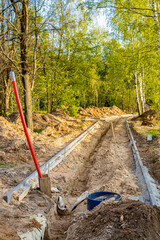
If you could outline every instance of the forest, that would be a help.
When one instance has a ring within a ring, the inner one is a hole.
[[[51,113],[56,107],[76,117],[79,107],[85,108],[90,105],[99,107],[116,105],[128,113],[138,112],[140,115],[144,112],[147,105],[152,106],[155,110],[159,110],[160,96],[160,14],[160,0],[94,0],[87,1],[69,0],[0,0],[0,115],[5,116],[17,111],[17,108],[10,76],[10,71],[14,71],[16,76],[16,81],[20,99],[25,115],[27,126],[32,130],[33,126],[32,115],[33,112],[46,112]],[[98,16],[102,15],[105,22],[101,25],[97,23]]]

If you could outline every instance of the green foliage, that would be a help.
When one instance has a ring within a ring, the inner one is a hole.
[[[79,124],[81,125],[77,125],[77,129],[83,129],[83,124]]]
[[[38,133],[40,133],[44,130],[42,129],[33,129],[33,132]]]
[[[152,138],[154,138],[158,136],[160,136],[160,129],[153,129],[145,131],[140,131],[143,135],[147,136],[148,135],[152,135]]]
[[[153,1],[157,8],[157,12],[158,16],[157,21],[153,16],[152,6],[151,2],[143,0],[129,0],[115,1],[113,0],[85,1],[79,4],[79,1],[65,1],[56,0],[54,1],[49,1],[46,6],[42,6],[45,10],[35,11],[34,1],[29,1],[29,32],[27,36],[28,43],[27,48],[27,60],[32,88],[33,102],[33,110],[36,112],[52,112],[54,108],[59,108],[71,115],[76,117],[79,106],[86,107],[90,105],[99,106],[97,107],[115,105],[129,112],[135,112],[137,109],[137,104],[135,82],[135,74],[137,77],[137,90],[139,97],[141,88],[140,83],[142,81],[146,103],[151,104],[154,108],[159,109],[160,101],[160,87],[159,70],[160,62],[158,45],[160,30],[158,25],[160,17],[158,0]],[[21,51],[19,45],[20,38],[19,38],[16,30],[20,29],[19,21],[13,16],[7,18],[13,23],[11,29],[5,20],[5,31],[10,33],[6,37],[5,47],[12,56],[14,64],[16,64],[17,83],[22,107],[24,107],[23,98],[23,85],[20,80],[19,67]],[[109,29],[110,35],[106,29],[102,30],[95,22],[98,8],[104,8],[108,17]],[[17,108],[13,94],[13,90],[7,89],[10,95],[9,108],[8,113],[15,112]],[[0,100],[5,104],[3,99],[7,94],[1,90],[6,88],[6,82],[0,85],[0,93],[3,92],[2,97],[0,94]],[[9,10],[10,6],[7,1],[5,8]],[[36,75],[34,76],[33,72],[36,63]]]

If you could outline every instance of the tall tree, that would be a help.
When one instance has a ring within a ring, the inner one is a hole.
[[[24,90],[24,96],[25,114],[25,118],[27,126],[27,127],[31,129],[31,131],[33,130],[33,126],[32,109],[32,98],[31,83],[29,77],[29,69],[27,59],[28,61],[28,51],[27,47],[28,39],[28,0],[22,0],[21,2],[21,6],[19,6],[19,1],[18,3],[13,0],[10,0],[17,18],[20,23],[20,31],[19,36],[20,40],[21,62],[22,75],[22,79]]]

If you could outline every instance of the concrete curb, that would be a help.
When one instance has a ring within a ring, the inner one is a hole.
[[[128,123],[128,120],[126,120],[126,127],[128,131],[129,135],[130,142],[132,146],[132,150],[134,158],[137,162],[140,168],[145,182],[148,190],[150,201],[150,205],[152,206],[157,205],[156,198],[155,200],[154,192],[151,185],[149,178],[149,173],[148,173],[146,168],[143,164],[137,148],[136,143],[134,139]]]
[[[40,168],[40,169],[43,175],[44,174],[56,167],[58,165],[64,160],[66,156],[68,156],[71,151],[81,142],[87,137],[89,133],[93,131],[100,123],[100,121],[98,121],[91,126],[91,127],[86,130],[81,134],[77,137],[68,145],[53,157],[47,162],[43,164]],[[37,171],[34,171],[34,172],[19,184],[5,195],[3,198],[8,204],[10,203],[13,193],[16,193],[17,196],[19,201],[23,199],[26,196],[30,189],[32,189],[38,186],[38,175]]]

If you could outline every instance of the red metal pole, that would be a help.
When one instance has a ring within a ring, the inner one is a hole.
[[[22,109],[20,102],[17,88],[16,83],[15,76],[14,72],[10,72],[10,74],[12,81],[15,95],[18,108],[21,119],[23,126],[24,130],[27,140],[32,156],[33,159],[39,176],[39,178],[42,178],[42,174],[39,167],[38,162],[35,155],[32,145],[28,132],[25,121],[23,114]]]

